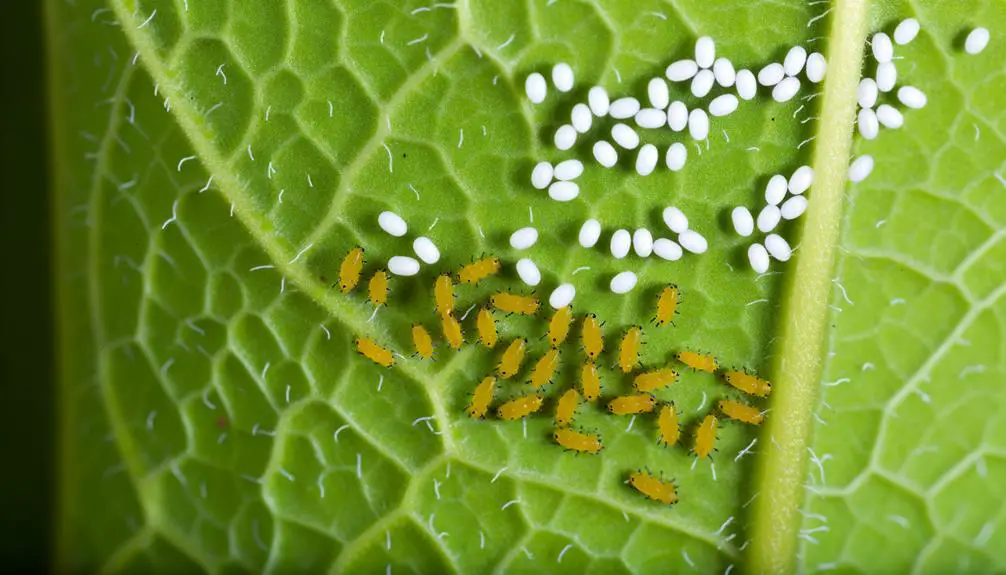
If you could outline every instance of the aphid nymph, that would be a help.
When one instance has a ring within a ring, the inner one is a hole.
[[[357,247],[350,250],[340,265],[339,278],[340,290],[344,293],[351,291],[359,282],[361,273],[364,263],[364,249],[361,247]]]

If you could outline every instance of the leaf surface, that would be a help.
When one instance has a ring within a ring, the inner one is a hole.
[[[750,427],[724,425],[714,465],[656,445],[654,420],[610,417],[597,405],[580,408],[577,424],[600,431],[606,447],[598,457],[573,456],[550,443],[551,416],[515,423],[469,420],[463,410],[474,387],[499,357],[473,344],[456,354],[440,344],[434,363],[412,358],[408,328],[416,320],[438,335],[432,280],[484,253],[502,257],[506,273],[476,288],[457,289],[459,315],[498,289],[517,289],[509,233],[533,221],[543,235],[531,253],[544,275],[539,298],[563,281],[576,283],[576,312],[594,312],[604,320],[609,350],[602,359],[606,394],[626,391],[630,381],[612,372],[614,340],[627,326],[650,320],[658,287],[674,281],[684,296],[674,327],[647,330],[644,364],[663,365],[681,348],[714,352],[722,364],[768,372],[778,330],[784,275],[754,276],[724,214],[735,205],[757,206],[767,176],[809,162],[819,100],[782,105],[763,97],[715,125],[707,146],[690,142],[687,169],[638,178],[627,154],[612,172],[594,165],[585,139],[567,154],[554,151],[551,134],[595,82],[615,94],[643,95],[646,81],[692,50],[695,36],[708,33],[737,66],[757,67],[828,32],[820,7],[794,1],[699,4],[468,1],[449,6],[318,0],[255,2],[82,0],[49,3],[55,143],[62,366],[60,561],[65,565],[131,571],[396,571],[665,571],[670,567],[714,571],[741,564],[756,455],[734,459],[756,436]],[[815,454],[832,453],[824,495],[810,499],[807,510],[846,517],[801,556],[807,569],[836,560],[866,570],[875,559],[870,546],[847,558],[843,542],[871,528],[900,538],[900,526],[852,513],[906,483],[927,494],[945,476],[908,458],[919,445],[891,441],[910,419],[886,417],[933,368],[985,364],[964,374],[977,386],[966,403],[927,391],[942,411],[923,408],[947,470],[977,458],[970,447],[982,445],[987,474],[972,479],[995,497],[997,405],[1002,396],[999,244],[1003,115],[992,94],[1003,82],[997,43],[979,58],[964,60],[949,49],[961,18],[948,8],[925,16],[908,77],[930,93],[930,107],[874,142],[856,144],[879,159],[873,179],[853,188],[838,276],[857,305],[835,315],[826,380],[847,376],[858,383],[829,388],[825,398],[836,411],[814,437]],[[583,250],[574,240],[582,219],[596,217],[609,227],[664,229],[659,210],[673,202],[712,243],[709,253],[675,262],[612,259],[605,249]],[[435,240],[444,258],[414,278],[393,278],[390,304],[375,315],[359,289],[348,297],[331,288],[343,255],[354,245],[366,246],[368,276],[421,233]],[[581,157],[587,166],[578,200],[560,205],[527,185],[534,161]],[[710,375],[689,372],[663,396],[682,409],[686,436],[727,388]],[[523,96],[523,78],[562,59],[576,70],[578,87],[535,108]],[[648,502],[622,483],[640,466],[677,478],[682,502],[671,509]],[[942,560],[941,545],[1001,567],[993,539],[970,547],[912,518],[908,534]],[[529,337],[528,365],[546,350],[544,318],[499,317],[502,338]],[[404,355],[392,369],[381,369],[354,353],[353,338],[371,336]],[[959,526],[942,489],[909,501],[947,529]],[[574,383],[582,355],[570,341],[549,398]],[[411,235],[392,239],[376,227],[377,214],[387,208],[406,216]],[[625,268],[641,274],[633,298],[611,295],[607,280]],[[990,410],[963,436],[959,410]],[[500,391],[507,398],[526,389],[527,367]],[[968,525],[996,519],[979,503]],[[654,134],[662,149],[680,136]],[[475,312],[462,323],[473,342]],[[973,345],[950,348],[945,342],[959,336]],[[959,389],[958,379],[946,379],[945,395]],[[899,6],[874,20],[885,27]],[[939,231],[950,213],[953,231]],[[877,370],[859,370],[869,356]],[[673,93],[692,104],[682,85]]]

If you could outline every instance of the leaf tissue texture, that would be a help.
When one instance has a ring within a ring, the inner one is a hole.
[[[644,96],[646,83],[709,34],[737,67],[761,68],[796,43],[827,52],[827,7],[794,0],[702,3],[465,0],[455,4],[350,0],[48,0],[61,376],[58,560],[62,569],[140,572],[616,572],[722,571],[744,560],[756,453],[735,459],[758,435],[752,426],[723,425],[712,464],[656,444],[656,421],[611,417],[599,405],[581,406],[576,424],[604,436],[600,456],[574,456],[551,443],[551,413],[521,422],[471,421],[463,412],[472,391],[499,356],[473,344],[475,311],[463,321],[469,344],[456,353],[439,343],[433,362],[411,356],[410,327],[415,321],[440,334],[432,297],[434,278],[486,253],[502,257],[505,273],[475,288],[457,289],[459,316],[497,289],[518,289],[509,234],[530,221],[542,232],[532,254],[543,274],[539,298],[567,280],[577,284],[576,312],[595,312],[605,323],[609,347],[601,359],[606,396],[628,391],[628,380],[610,371],[616,334],[651,319],[658,289],[671,281],[682,289],[681,312],[672,327],[646,330],[643,363],[662,366],[679,350],[713,351],[722,365],[767,373],[776,340],[785,273],[755,277],[725,215],[735,205],[756,206],[768,177],[810,162],[820,99],[778,104],[763,96],[715,124],[707,144],[689,142],[686,169],[639,178],[629,166],[601,171],[584,144],[558,153],[551,136],[594,83],[617,95]],[[811,448],[827,475],[811,464],[801,557],[802,568],[907,569],[930,571],[1003,569],[1006,521],[994,504],[1006,495],[1003,308],[1006,204],[1003,45],[997,36],[981,56],[964,58],[955,44],[965,17],[1005,22],[1002,5],[991,1],[956,6],[877,5],[875,29],[918,9],[924,32],[903,54],[913,62],[904,75],[930,95],[927,109],[907,115],[905,127],[854,147],[878,158],[873,177],[849,188],[824,381],[849,380],[826,390]],[[675,262],[611,258],[606,249],[582,250],[574,241],[581,221],[597,216],[606,228],[665,230],[659,212],[669,204],[680,206],[711,244],[709,253]],[[368,276],[422,234],[435,240],[444,257],[413,278],[392,278],[389,305],[373,315],[361,288],[346,296],[333,287],[343,255],[355,245],[366,247]],[[688,371],[665,396],[680,408],[685,437],[728,389],[712,375]],[[587,165],[578,199],[561,205],[528,185],[534,162],[576,157]],[[532,107],[523,95],[525,76],[568,61],[578,76],[574,91]],[[681,501],[674,508],[654,504],[623,485],[631,471],[645,467],[677,480]],[[545,318],[498,317],[502,343],[528,336],[528,364],[547,351]],[[572,340],[565,345],[549,402],[575,382],[583,354]],[[354,353],[356,337],[371,337],[401,354],[393,368],[383,369]],[[410,235],[393,239],[376,227],[378,213],[389,208],[407,218]],[[627,268],[641,276],[632,297],[610,294],[608,280]],[[523,372],[500,393],[510,397],[526,384]],[[664,150],[674,134],[654,136]],[[785,231],[796,246],[798,224]],[[674,96],[695,102],[679,85]]]
[[[965,55],[960,47],[964,34],[980,22],[1006,22],[1006,5],[994,2],[891,4],[875,11],[872,29],[893,27],[892,13],[916,16],[923,30],[913,43],[895,50],[912,64],[898,81],[920,87],[930,99],[920,114],[907,114],[903,129],[883,131],[875,141],[857,141],[853,155],[873,154],[877,168],[866,181],[851,186],[837,266],[821,404],[817,411],[801,544],[803,570],[954,572],[1000,572],[1006,565],[1006,518],[1002,513],[1006,475],[1006,266],[1006,47],[1001,43],[976,57]]]

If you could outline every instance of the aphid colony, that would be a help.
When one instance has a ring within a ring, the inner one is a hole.
[[[603,399],[605,411],[614,416],[643,416],[656,418],[657,442],[670,449],[681,441],[681,414],[672,402],[657,397],[682,379],[676,366],[658,366],[644,369],[640,360],[644,336],[643,326],[630,326],[621,333],[614,348],[612,369],[598,364],[608,341],[602,322],[591,312],[577,318],[569,304],[557,308],[550,316],[544,335],[549,348],[533,361],[526,361],[530,345],[526,337],[516,337],[500,348],[494,372],[483,377],[471,391],[465,411],[473,420],[494,417],[501,421],[514,421],[533,416],[550,407],[553,421],[552,441],[558,446],[575,453],[597,455],[605,448],[598,432],[576,428],[577,413],[583,405],[602,401],[602,372],[619,373],[631,379],[632,392]],[[455,317],[455,282],[472,285],[500,271],[499,259],[489,256],[462,267],[455,277],[444,273],[435,279],[433,289],[433,307],[440,320],[440,337],[449,348],[458,349],[466,342],[461,324]],[[705,414],[690,436],[690,451],[699,458],[712,457],[721,417],[756,426],[764,420],[764,411],[739,399],[726,398],[717,402],[714,413]],[[537,297],[501,291],[491,294],[474,318],[478,342],[486,349],[495,349],[500,341],[494,314],[536,316],[541,308]],[[742,371],[722,371],[714,355],[683,349],[674,355],[677,364],[697,372],[719,373],[725,383],[748,396],[765,398],[772,388],[767,381]],[[554,382],[561,360],[561,350],[576,328],[583,357],[578,360],[576,384],[560,392],[554,401],[546,396],[545,389]],[[678,499],[676,484],[639,470],[629,476],[627,483],[651,500],[673,505]],[[662,287],[655,302],[653,323],[657,330],[668,327],[679,312],[681,295],[676,285]],[[356,248],[348,253],[340,268],[339,286],[347,293],[360,283],[364,263],[362,249]],[[389,367],[395,364],[395,354],[372,339],[362,337],[354,342],[359,353],[380,366]],[[434,357],[435,344],[432,332],[419,322],[412,325],[411,334],[415,355],[424,360]],[[374,306],[386,304],[387,276],[383,270],[377,270],[368,282],[368,298]],[[515,390],[507,400],[500,399],[502,385],[509,383],[517,388],[527,385],[526,391]],[[375,302],[374,284],[383,284],[384,296]],[[526,383],[512,380],[528,365]]]

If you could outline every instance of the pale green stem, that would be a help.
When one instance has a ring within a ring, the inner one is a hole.
[[[763,445],[755,476],[756,499],[751,524],[751,545],[747,561],[747,571],[751,573],[790,573],[796,570],[797,539],[800,522],[798,511],[804,501],[812,414],[817,403],[829,303],[832,287],[830,279],[839,232],[851,145],[857,86],[860,78],[869,0],[837,0],[834,6],[828,40],[828,68],[813,162],[815,177],[794,270],[785,294],[780,326],[780,341],[772,368],[773,388],[770,417],[760,441]]]

